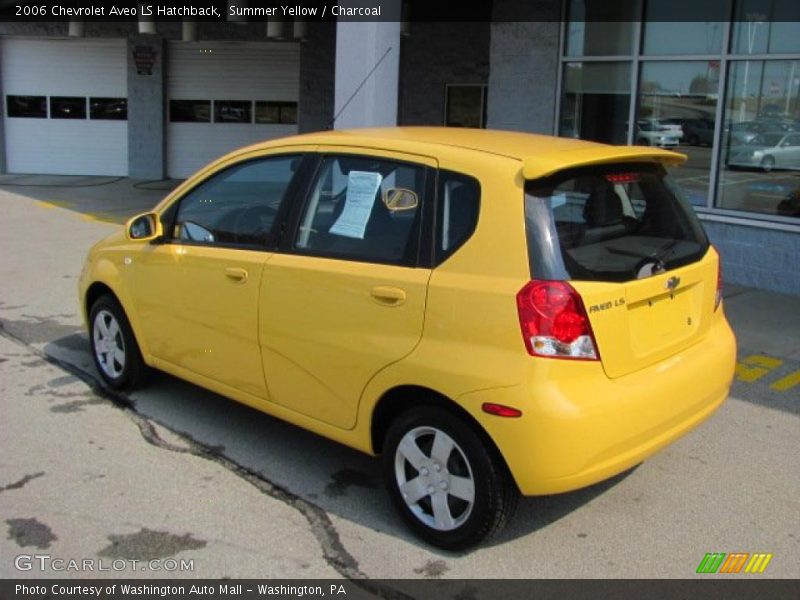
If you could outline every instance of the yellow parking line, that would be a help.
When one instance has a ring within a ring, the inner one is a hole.
[[[782,365],[784,361],[764,355],[751,355],[736,364],[736,377],[741,381],[748,383],[754,382],[766,375],[766,374]]]
[[[800,384],[800,369],[775,382],[769,387],[772,389],[778,391],[786,391]]]

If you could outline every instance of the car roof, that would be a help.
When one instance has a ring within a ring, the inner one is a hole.
[[[311,144],[375,148],[435,156],[443,151],[468,154],[482,153],[500,156],[523,162],[523,173],[527,179],[534,179],[562,169],[583,164],[590,164],[620,160],[640,160],[657,161],[669,164],[678,164],[686,160],[684,155],[652,147],[612,146],[583,140],[511,131],[447,127],[395,127],[324,131],[268,141],[249,147],[248,150]]]

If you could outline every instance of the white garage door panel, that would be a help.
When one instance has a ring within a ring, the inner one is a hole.
[[[7,170],[11,173],[38,173],[76,175],[104,175],[125,176],[128,169],[128,156],[127,121],[113,121],[54,120],[15,118],[6,120],[5,128],[6,140],[14,140],[7,154]]]
[[[273,43],[215,42],[177,43],[169,44],[169,63],[167,87],[167,100],[196,100],[297,101],[299,84],[299,43]],[[169,123],[167,133],[167,170],[170,177],[183,178],[228,152],[244,145],[297,133],[297,125],[212,123]]]
[[[295,134],[297,130],[296,125],[257,125],[235,124],[193,123],[172,123],[169,130],[170,140],[169,170],[171,177],[185,178],[212,161],[237,148],[262,141]]]
[[[171,43],[169,47],[169,62],[168,97],[180,99],[272,100],[295,101],[298,96],[299,74],[299,43],[200,43]]]
[[[70,40],[7,38],[2,40],[1,65],[4,95],[16,95],[98,97],[127,98],[127,84],[126,39],[90,39]],[[4,115],[7,170],[13,173],[39,173],[81,175],[126,175],[128,171],[128,121],[109,121],[86,119],[37,119],[8,117]]]
[[[126,95],[127,83],[127,72],[125,50],[126,44],[125,40],[110,39],[106,40],[48,40],[14,39],[4,41],[2,49],[3,88],[4,94],[25,95],[42,95],[45,88],[47,95],[117,97]]]

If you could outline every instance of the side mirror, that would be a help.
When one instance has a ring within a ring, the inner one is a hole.
[[[153,241],[163,236],[163,229],[158,214],[154,212],[150,212],[132,217],[126,224],[126,236],[129,240],[136,241]]]

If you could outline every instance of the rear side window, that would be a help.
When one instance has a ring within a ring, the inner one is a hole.
[[[646,277],[701,259],[708,247],[708,241],[696,217],[676,185],[659,165],[628,164],[575,169],[542,180],[527,182],[525,201],[526,227],[532,275],[536,279],[611,281],[622,282]]]
[[[294,248],[303,254],[367,262],[413,264],[418,243],[421,208],[425,186],[426,170],[424,166],[389,160],[355,156],[333,156],[324,158],[300,220]]]
[[[474,178],[442,169],[439,173],[437,214],[436,221],[435,264],[440,264],[456,251],[472,234],[477,224],[480,202],[480,185]]]

